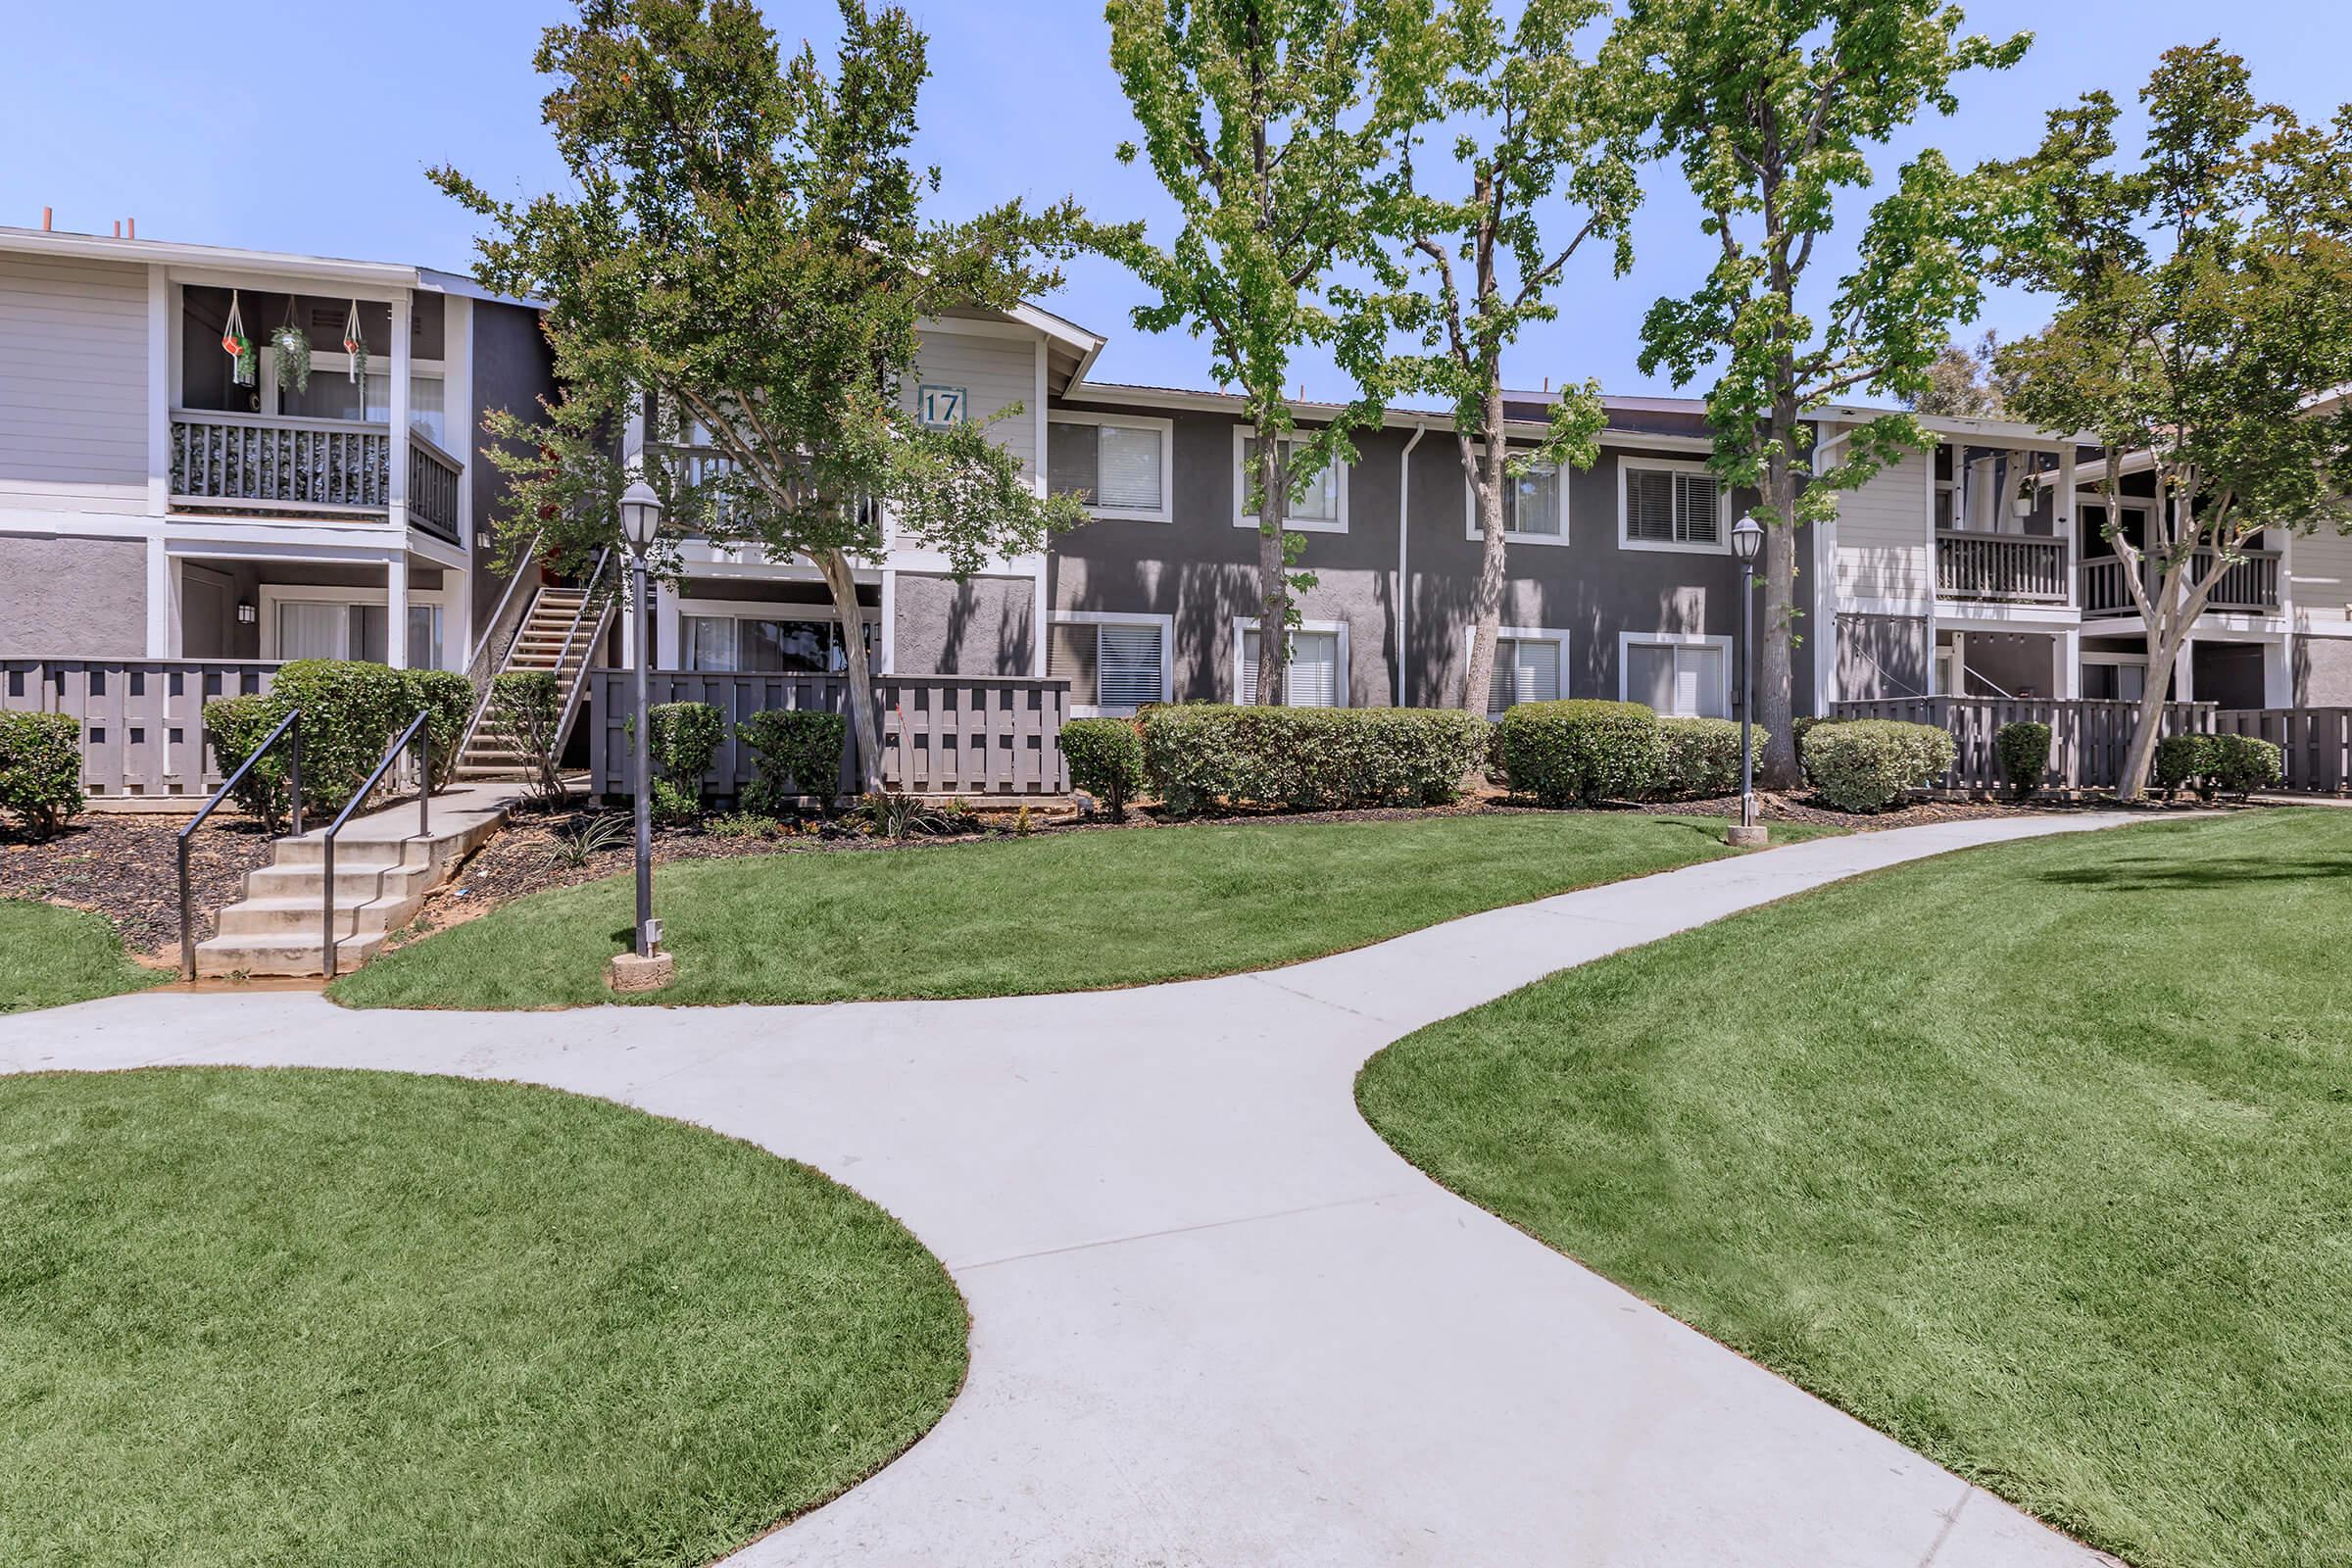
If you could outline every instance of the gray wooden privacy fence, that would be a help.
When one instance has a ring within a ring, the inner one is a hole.
[[[2284,788],[2294,792],[2335,794],[2352,792],[2352,707],[2216,710],[2213,720],[2217,732],[2244,735],[2266,740],[2280,747]]]
[[[1058,678],[877,675],[874,680],[883,752],[882,774],[887,788],[905,794],[983,796],[1059,796],[1069,789],[1067,763],[1057,741],[1069,708],[1069,682]],[[847,675],[659,670],[648,673],[648,703],[704,702],[720,710],[728,733],[703,782],[706,794],[735,797],[758,776],[757,758],[734,740],[737,724],[756,712],[771,710],[810,710],[847,714],[849,699]],[[626,669],[597,668],[590,671],[592,789],[600,795],[628,795],[632,786],[627,717],[634,710],[633,677]],[[859,777],[853,725],[838,785],[840,794],[856,795]]]
[[[2125,701],[1994,699],[1965,696],[1835,702],[1832,715],[1838,719],[1875,718],[1929,724],[1946,728],[1955,739],[1956,761],[1939,786],[1954,790],[1995,790],[2003,787],[1994,741],[2000,728],[2009,723],[2031,721],[2048,724],[2052,729],[2051,766],[2042,783],[2045,789],[2108,790],[2118,786],[2136,721],[2138,704]],[[2163,734],[2212,731],[2216,710],[2212,704],[2167,703],[2163,720]]]
[[[221,778],[206,744],[201,708],[211,698],[267,692],[278,665],[275,662],[0,658],[0,710],[64,712],[74,715],[83,726],[83,787],[85,796],[99,802],[179,801],[191,809],[220,785]]]

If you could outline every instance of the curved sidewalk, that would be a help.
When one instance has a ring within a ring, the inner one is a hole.
[[[1853,874],[1955,849],[2136,820],[2087,814],[1956,823],[1810,842],[1496,910],[1289,969],[1134,990],[963,1002],[495,1014],[346,1012],[312,995],[136,995],[0,1021],[0,1071],[214,1062],[368,1066],[539,1081],[699,1122],[815,1165],[896,1212],[951,1267],[974,1313],[970,1380],[939,1427],[871,1481],[728,1559],[737,1568],[809,1564],[1160,1568],[1387,1564],[2010,1568],[2107,1561],[1774,1377],[1425,1180],[1357,1117],[1351,1084],[1361,1061],[1395,1038],[1560,969]]]

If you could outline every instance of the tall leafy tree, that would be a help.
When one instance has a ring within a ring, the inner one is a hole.
[[[1981,303],[1988,252],[2024,223],[2016,177],[2004,169],[1961,172],[1934,149],[1903,163],[1889,190],[1857,216],[1855,194],[1874,183],[1868,157],[1925,109],[1953,112],[1952,78],[1971,68],[2013,66],[2031,40],[1961,35],[1962,11],[1939,0],[1632,0],[1610,45],[1640,74],[1659,151],[1678,160],[1718,258],[1704,283],[1687,297],[1659,299],[1643,321],[1642,371],[1669,370],[1679,385],[1713,370],[1706,404],[1716,442],[1711,464],[1726,481],[1762,490],[1765,619],[1757,675],[1759,720],[1771,733],[1762,776],[1785,788],[1798,776],[1792,726],[1797,525],[1834,516],[1838,496],[1929,440],[1910,413],[1889,414],[1852,429],[1834,455],[1809,450],[1805,414],[1860,388],[1900,399],[1921,396],[1953,322],[1974,317]],[[1841,215],[1860,218],[1854,268],[1825,286],[1810,276],[1819,244]]]
[[[940,177],[909,160],[919,89],[928,74],[924,37],[902,9],[840,0],[842,35],[830,73],[808,44],[787,62],[751,0],[581,0],[578,22],[547,28],[534,63],[553,82],[542,109],[574,186],[519,205],[495,198],[454,168],[433,171],[434,182],[490,223],[475,273],[490,288],[544,299],[563,401],[534,419],[509,410],[493,426],[523,447],[502,460],[515,482],[499,529],[511,554],[534,538],[574,562],[617,541],[616,497],[638,463],[615,458],[614,422],[633,412],[645,416],[644,471],[667,502],[670,530],[756,546],[774,562],[806,557],[822,575],[845,628],[852,715],[868,789],[881,787],[876,712],[854,570],[884,556],[886,525],[941,549],[956,572],[1040,547],[1050,528],[1080,520],[1075,502],[1044,499],[980,424],[925,427],[908,398],[922,319],[951,308],[1004,309],[1060,282],[1054,264],[1073,251],[1080,215],[1067,203],[1038,213],[1011,202],[960,222],[926,220],[919,208]]]
[[[1378,0],[1108,0],[1111,62],[1143,133],[1140,154],[1181,211],[1182,227],[1168,247],[1152,244],[1141,222],[1100,229],[1094,243],[1135,272],[1157,298],[1132,314],[1138,328],[1158,333],[1180,326],[1208,339],[1214,379],[1239,391],[1252,436],[1245,504],[1258,518],[1259,661],[1255,701],[1278,704],[1284,694],[1296,593],[1313,585],[1313,574],[1300,570],[1302,536],[1285,529],[1287,513],[1330,466],[1353,461],[1352,432],[1379,420],[1379,398],[1363,390],[1321,429],[1293,440],[1296,422],[1284,391],[1295,357],[1311,345],[1334,343],[1348,323],[1328,306],[1326,286],[1337,264],[1379,261],[1365,219],[1382,144],[1362,92],[1378,36]],[[1118,149],[1123,162],[1140,156],[1132,142]]]
[[[2094,433],[2105,450],[2100,478],[2108,538],[2146,628],[2151,672],[2123,775],[2123,796],[2139,795],[2158,737],[2170,671],[2219,585],[2265,530],[2352,529],[2352,405],[2327,396],[2352,382],[2352,104],[2317,124],[2256,98],[2244,60],[2211,43],[2169,50],[2140,94],[2150,124],[2140,157],[2123,158],[2114,132],[2119,109],[2104,91],[2051,115],[2043,147],[2027,168],[2039,179],[2054,242],[2020,255],[2015,274],[2060,302],[2048,328],[2000,352],[2013,408],[2040,424]],[[2120,500],[2126,465],[2144,456],[2156,479],[2155,516],[2141,539],[2125,530]]]
[[[1606,418],[1596,382],[1563,386],[1543,440],[1513,453],[1506,441],[1502,357],[1530,325],[1553,319],[1569,263],[1588,242],[1610,245],[1618,275],[1632,266],[1628,219],[1640,202],[1635,140],[1641,128],[1617,61],[1582,60],[1575,49],[1578,31],[1607,13],[1606,0],[1528,0],[1514,24],[1505,24],[1491,0],[1396,0],[1379,53],[1379,113],[1399,153],[1371,219],[1377,228],[1401,240],[1426,284],[1422,291],[1389,294],[1379,309],[1418,340],[1413,351],[1387,358],[1377,372],[1401,390],[1442,397],[1453,406],[1457,458],[1474,502],[1483,544],[1472,603],[1473,640],[1458,706],[1485,712],[1501,616],[1506,558],[1506,491],[1540,473],[1592,466]],[[1450,160],[1433,176],[1415,149],[1451,128]]]

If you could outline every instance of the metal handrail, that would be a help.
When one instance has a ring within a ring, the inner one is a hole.
[[[515,568],[484,627],[482,641],[486,642],[502,619],[525,576],[537,565],[539,544],[543,534],[535,533],[519,564]],[[480,662],[485,649],[480,642],[467,653],[467,674]]]
[[[560,683],[563,678],[563,668],[595,597],[595,590],[613,553],[609,547],[599,555],[583,594],[582,601],[560,651],[554,672]],[[585,685],[589,662],[588,650],[583,649],[579,667],[575,672],[559,714],[558,737],[566,737]],[[600,611],[597,621],[600,631],[607,618],[607,613]]]
[[[297,837],[302,831],[303,801],[301,777],[301,751],[300,709],[291,710],[176,835],[176,861],[181,953],[180,966],[183,979],[195,979],[192,892],[189,859],[189,839],[253,767],[289,732],[293,735],[290,752],[291,829]]]
[[[431,744],[428,723],[430,710],[420,710],[379,760],[368,777],[354,793],[322,835],[322,878],[323,894],[322,957],[325,976],[331,980],[337,973],[337,940],[334,927],[335,891],[334,874],[334,846],[335,838],[413,740],[420,744],[418,837],[429,834],[429,799],[431,792]]]

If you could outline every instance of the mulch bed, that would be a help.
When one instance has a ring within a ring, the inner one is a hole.
[[[76,819],[53,839],[37,843],[0,834],[0,898],[23,898],[89,909],[108,917],[119,929],[129,952],[175,957],[179,932],[175,841],[185,817],[90,813]],[[190,840],[190,865],[199,940],[211,935],[216,911],[242,896],[244,874],[267,861],[270,843],[255,822],[218,813]]]

